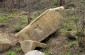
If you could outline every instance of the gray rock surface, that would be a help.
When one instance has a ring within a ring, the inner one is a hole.
[[[46,55],[44,53],[37,50],[32,50],[34,51],[30,51],[24,55]]]

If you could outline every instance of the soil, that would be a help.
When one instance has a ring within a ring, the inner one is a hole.
[[[49,48],[43,49],[43,51],[47,51],[49,54],[54,55],[69,55],[67,54],[72,55],[77,55],[79,51],[78,50],[78,45],[76,44],[69,45],[71,44],[69,43],[73,41],[69,40],[66,36],[65,38],[65,35],[62,35],[65,33],[61,34],[63,33],[58,33],[58,34],[57,36],[57,31],[56,33],[51,35],[53,37],[48,40],[50,41],[47,41],[48,47]],[[74,42],[76,41],[75,39]],[[65,46],[66,46],[66,47],[65,48]]]

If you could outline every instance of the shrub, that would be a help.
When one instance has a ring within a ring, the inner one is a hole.
[[[15,32],[20,32],[18,31],[22,30],[22,26],[20,25],[15,25],[14,29],[15,27]]]
[[[45,51],[45,55],[51,55],[50,51]]]
[[[17,52],[19,52],[23,49],[19,48],[16,48],[15,51]]]

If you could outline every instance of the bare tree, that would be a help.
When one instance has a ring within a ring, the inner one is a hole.
[[[32,5],[31,0],[27,0],[27,10],[28,16],[27,14],[28,21],[28,25],[31,21],[31,16],[30,18],[31,9]]]
[[[39,0],[27,0],[27,6],[26,4],[27,10],[26,8],[27,12],[28,16],[27,14],[28,21],[28,25],[31,21],[31,19],[30,15],[33,10],[35,6],[35,3]],[[37,7],[37,6],[36,5],[36,7]]]
[[[57,2],[59,5],[60,6],[66,5],[65,4],[65,0],[57,0]]]
[[[6,0],[6,3],[8,10],[12,10],[14,7],[14,0]]]

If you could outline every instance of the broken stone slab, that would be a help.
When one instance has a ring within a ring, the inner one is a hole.
[[[37,50],[33,50],[28,52],[24,55],[44,55],[46,54],[42,52]]]
[[[62,13],[64,9],[64,7],[59,7],[55,8],[49,9],[44,12],[33,21],[27,26],[18,33],[15,35],[19,40],[19,41],[28,40],[41,41],[48,37],[48,36],[58,30],[61,26],[61,22],[63,17]]]
[[[16,44],[15,42],[16,42],[14,38],[13,37],[10,41],[9,35],[5,33],[0,33],[0,52],[2,52],[8,49]]]
[[[34,50],[36,47],[45,48],[48,46],[46,44],[35,41],[29,40],[25,40],[20,42],[21,46],[21,48],[25,54],[26,53],[29,51]]]

